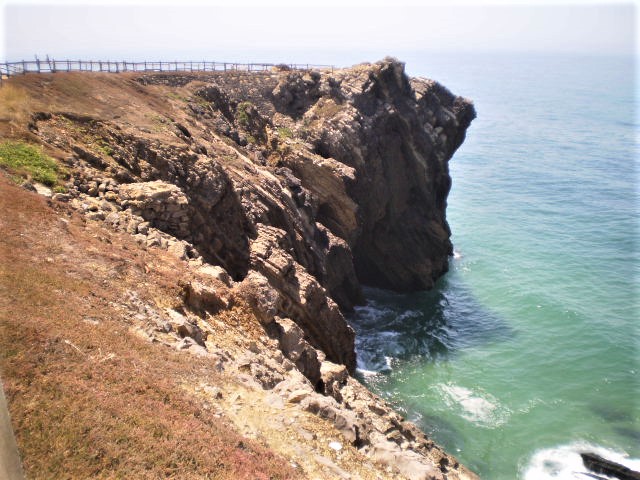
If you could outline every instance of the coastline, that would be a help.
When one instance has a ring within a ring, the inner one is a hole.
[[[180,279],[172,275],[165,279],[179,292],[168,308],[132,292],[118,306],[134,320],[128,329],[147,342],[200,356],[243,384],[244,394],[233,388],[188,390],[207,404],[219,399],[224,417],[246,434],[262,436],[234,416],[244,397],[271,392],[269,409],[296,410],[294,416],[309,413],[336,429],[343,442],[324,470],[344,469],[344,455],[364,455],[376,464],[408,478],[477,478],[348,374],[355,369],[354,337],[341,312],[361,302],[360,281],[405,289],[428,288],[445,269],[451,248],[444,209],[450,181],[446,162],[462,142],[466,128],[475,115],[472,104],[432,81],[407,78],[402,63],[388,59],[329,73],[287,71],[253,74],[65,74],[25,76],[9,83],[24,95],[8,127],[22,127],[23,140],[37,140],[65,166],[61,188],[48,189],[29,182],[25,185],[49,197],[50,206],[70,217],[80,216],[90,229],[119,231],[146,252],[164,252],[180,264]],[[390,248],[397,238],[404,238],[405,248]],[[380,264],[380,249],[389,249],[386,263]],[[55,106],[41,104],[46,97],[54,98]],[[61,93],[44,96],[44,87]],[[382,193],[371,198],[371,187]]]

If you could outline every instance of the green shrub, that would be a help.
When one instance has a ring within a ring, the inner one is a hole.
[[[57,183],[59,177],[63,172],[61,168],[55,160],[43,153],[42,149],[36,146],[20,142],[8,141],[0,143],[0,166],[4,167],[12,174],[32,179],[37,182],[50,186],[52,186]]]
[[[250,102],[246,101],[238,104],[236,111],[236,120],[239,125],[244,127],[248,126],[249,122],[249,117],[248,110],[254,105]]]
[[[113,148],[107,143],[103,140],[99,140],[97,146],[97,148],[100,152],[101,153],[106,156],[112,156],[114,152]]]
[[[277,129],[278,135],[283,138],[291,138],[293,137],[293,133],[291,129],[287,127],[281,127]]]

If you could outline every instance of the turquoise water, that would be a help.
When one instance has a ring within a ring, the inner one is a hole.
[[[364,381],[399,408],[463,462],[488,480],[588,478],[572,473],[583,471],[577,452],[586,448],[640,467],[640,290],[640,229],[636,141],[637,129],[634,66],[631,58],[607,58],[512,56],[424,57],[407,58],[409,73],[438,79],[455,93],[474,99],[478,115],[450,166],[453,185],[447,212],[456,253],[449,272],[431,292],[401,295],[378,290],[367,290],[368,306],[360,308],[351,320],[356,329],[359,366]]]

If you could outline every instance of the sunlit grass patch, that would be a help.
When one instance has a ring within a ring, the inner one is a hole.
[[[0,144],[0,166],[6,168],[11,174],[30,179],[49,186],[55,185],[64,173],[64,169],[53,159],[45,154],[39,147],[21,142],[5,141]]]

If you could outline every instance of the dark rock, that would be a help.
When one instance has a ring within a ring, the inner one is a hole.
[[[106,169],[108,164],[98,156],[86,150],[81,147],[76,145],[72,149],[75,154],[81,159],[86,161],[93,166],[97,168],[102,170]]]
[[[358,229],[354,237],[342,236],[351,242],[358,279],[366,284],[399,290],[413,290],[430,288],[436,279],[446,271],[452,248],[449,238],[450,232],[445,215],[446,199],[451,184],[447,163],[464,138],[464,132],[476,114],[471,103],[452,94],[433,81],[417,79],[411,80],[404,74],[404,65],[390,58],[357,72],[345,71],[341,83],[348,83],[354,93],[347,96],[346,105],[342,107],[341,121],[326,121],[313,134],[317,150],[355,169],[355,180],[348,185],[349,196],[358,206]],[[426,125],[431,111],[438,112],[442,127],[450,141],[441,143]]]
[[[586,468],[596,473],[602,474],[622,480],[640,480],[640,472],[635,471],[625,466],[606,459],[596,454],[587,452],[585,453],[581,453],[582,461]]]
[[[192,136],[188,129],[183,125],[179,123],[176,123],[175,125],[178,131],[188,138],[191,138]]]

